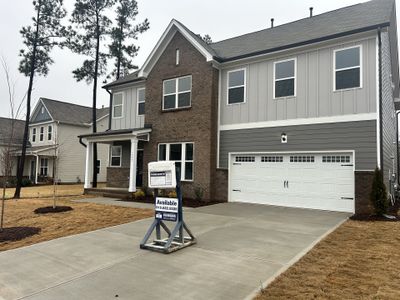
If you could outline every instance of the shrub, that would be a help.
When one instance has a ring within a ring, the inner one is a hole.
[[[145,193],[140,189],[138,189],[134,194],[134,198],[137,199],[144,199],[145,197]]]
[[[375,214],[380,216],[387,213],[389,203],[388,202],[388,198],[386,188],[384,183],[382,169],[381,171],[378,167],[375,169],[374,176],[372,186],[372,190],[370,195],[370,199],[372,204],[374,208]]]
[[[195,199],[198,201],[201,201],[203,198],[204,192],[202,188],[198,186],[196,187],[195,187],[194,191],[195,195]]]
[[[171,198],[177,198],[177,194],[176,191],[172,190],[174,191],[170,191],[168,194],[168,197]]]
[[[143,186],[142,189],[143,193],[144,191],[145,196],[151,196],[151,194],[149,194],[149,190],[147,186]]]
[[[23,180],[22,178],[22,187],[28,187],[32,185],[32,181],[29,179],[24,178]]]

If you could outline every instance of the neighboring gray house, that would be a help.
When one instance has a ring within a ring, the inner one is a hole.
[[[43,183],[54,178],[61,183],[74,183],[84,181],[85,151],[84,146],[80,144],[77,135],[86,134],[92,132],[92,108],[88,107],[60,101],[44,98],[40,98],[31,116],[29,128],[29,139],[31,147],[27,149],[26,158],[24,169],[24,176],[28,177],[35,183]],[[105,168],[108,164],[108,146],[104,145],[100,145],[98,149],[98,160],[99,170],[98,181],[103,183],[106,179],[106,175]],[[108,127],[108,108],[97,109],[97,131],[105,131]]]
[[[137,177],[141,176],[140,185],[146,185],[147,162],[158,160],[175,160],[181,169],[185,197],[195,197],[195,189],[203,189],[205,200],[233,201],[362,213],[369,211],[369,197],[374,167],[382,167],[389,192],[397,181],[396,122],[394,99],[399,97],[399,72],[395,0],[374,0],[214,43],[207,44],[177,20],[172,21],[140,70],[105,86],[114,95],[110,108],[112,118],[110,130],[104,133],[82,135],[88,143],[112,143],[107,179],[108,186],[129,188],[129,192],[136,191]],[[90,173],[86,172],[85,188],[90,191]],[[89,147],[87,163],[92,160]]]

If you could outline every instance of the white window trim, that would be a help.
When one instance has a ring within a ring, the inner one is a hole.
[[[45,138],[44,140],[45,133],[45,129],[44,126],[41,126],[39,129],[39,142],[44,142]],[[43,133],[42,131],[43,128]]]
[[[339,92],[353,90],[357,89],[361,89],[363,86],[363,57],[362,44],[358,44],[360,45],[351,46],[334,50],[333,53],[333,92]],[[360,85],[359,87],[355,87],[343,89],[336,89],[336,73],[337,71],[341,71],[353,69],[357,68],[361,69],[360,70],[359,75]],[[359,66],[355,66],[351,67],[336,69],[336,53],[345,50],[352,49],[355,48],[359,48],[359,53],[360,61]]]
[[[247,69],[245,68],[238,68],[240,69],[229,70],[227,73],[227,105],[236,105],[245,104],[247,101]],[[244,97],[243,102],[231,103],[229,103],[229,90],[234,88],[238,88],[240,87],[244,87]],[[238,72],[239,71],[244,71],[244,84],[230,87],[229,84],[229,74],[234,72]]]
[[[145,103],[146,102],[144,98],[144,101],[141,101],[139,102],[139,91],[144,90],[146,94],[146,88],[142,87],[144,88],[138,88],[137,91],[137,116],[143,116],[146,114],[139,114],[139,103]]]
[[[194,167],[195,147],[195,143],[193,142],[174,142],[170,143],[159,143],[157,149],[157,161],[159,161],[159,156],[161,144],[166,146],[166,157],[165,161],[169,161],[170,157],[170,145],[173,144],[180,144],[181,146],[182,156],[180,161],[177,162],[181,162],[181,181],[186,182],[193,182],[194,180]],[[191,162],[192,164],[192,179],[185,179],[185,163],[187,162]],[[191,160],[186,160],[186,144],[192,144],[193,146],[193,159]]]
[[[110,151],[110,167],[114,167],[117,168],[122,166],[122,145],[112,145]],[[119,157],[120,159],[120,164],[118,165],[112,165],[112,158],[114,158],[115,157]],[[115,148],[119,148],[120,150],[120,155],[118,156],[113,156],[112,149]]]
[[[49,159],[47,158],[41,158],[40,161],[40,167],[39,172],[40,176],[49,176]],[[46,175],[42,175],[42,170],[45,169],[46,169]],[[43,161],[47,161],[47,163],[45,167],[42,163]]]
[[[273,100],[278,99],[293,98],[297,96],[297,57],[293,57],[288,59],[276,61],[273,64]],[[275,90],[275,85],[276,81],[280,81],[287,80],[290,79],[294,79],[294,94],[292,95],[280,97],[276,97]],[[289,61],[294,61],[294,76],[277,79],[276,78],[276,65],[280,63],[287,62]]]
[[[122,92],[117,92],[119,93],[114,93],[113,96],[112,113],[112,119],[119,119],[123,118],[124,114],[124,93]],[[114,102],[114,97],[120,94],[122,95],[122,99],[121,104],[115,105]],[[117,106],[119,106],[123,107],[121,109],[121,116],[117,117],[114,114],[114,108]]]
[[[47,128],[47,141],[52,141],[53,139],[53,127],[52,125],[48,125]],[[51,137],[49,139],[49,135],[50,133]],[[51,131],[48,130],[51,128]]]
[[[165,111],[182,109],[191,107],[192,93],[192,75],[189,75],[185,76],[179,77],[163,80],[163,89],[162,106],[162,110]],[[179,94],[187,93],[190,92],[190,102],[188,106],[186,106],[178,107],[178,99]],[[191,78],[191,83],[190,90],[187,90],[179,92],[179,79],[183,79],[185,78]],[[170,96],[171,95],[175,95],[175,107],[166,109],[164,107],[164,100],[166,96]],[[175,80],[175,92],[166,94],[165,91],[165,85],[164,83],[168,81],[172,81]]]

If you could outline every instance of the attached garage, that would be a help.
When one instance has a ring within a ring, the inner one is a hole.
[[[264,153],[256,154],[250,153],[230,154],[229,171],[229,201],[255,203],[281,206],[306,208],[346,212],[354,212],[355,208],[354,199],[354,152],[302,153]]]

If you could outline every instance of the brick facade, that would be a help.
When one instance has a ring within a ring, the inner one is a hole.
[[[214,184],[216,172],[217,105],[218,95],[218,72],[181,34],[177,32],[149,74],[146,81],[146,98],[145,119],[146,125],[151,125],[152,129],[150,141],[144,145],[144,174],[147,174],[147,164],[152,161],[157,161],[158,143],[189,142],[194,142],[194,182],[182,182],[184,197],[194,198],[194,189],[198,187],[203,188],[205,201],[213,199],[215,193]],[[187,75],[192,75],[191,108],[162,112],[163,80],[180,77]],[[180,50],[180,63],[176,66],[176,49]],[[147,185],[147,176],[145,176],[143,184]]]
[[[373,214],[373,209],[372,205],[370,201],[370,195],[372,188],[372,184],[374,175],[374,171],[356,171],[355,174],[355,213],[359,215]]]
[[[107,187],[111,187],[128,188],[129,186],[129,180],[130,168],[128,167],[117,167],[119,168],[113,167],[108,167],[107,170]]]

